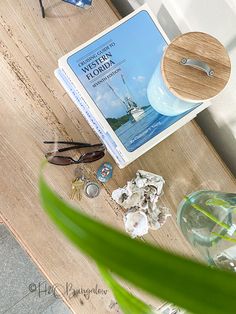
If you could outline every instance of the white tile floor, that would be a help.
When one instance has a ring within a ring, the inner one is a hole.
[[[57,298],[52,294],[41,295],[41,297],[35,292],[30,292],[29,288],[30,284],[47,283],[47,281],[15,239],[6,227],[2,224],[0,224],[0,314],[72,314],[68,307],[64,304],[62,300]]]

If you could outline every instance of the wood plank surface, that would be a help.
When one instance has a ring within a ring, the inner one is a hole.
[[[96,0],[92,9],[84,11],[58,0],[44,1],[47,18],[42,20],[37,1],[16,0],[6,0],[1,3],[0,12],[0,81],[1,85],[0,96],[0,141],[1,145],[0,156],[1,179],[0,184],[0,214],[5,222],[51,283],[65,286],[66,282],[72,283],[75,288],[92,288],[97,285],[103,289],[107,289],[93,263],[69,243],[56,229],[41,208],[38,196],[38,175],[40,164],[47,149],[43,144],[44,140],[57,139],[86,141],[91,143],[97,141],[96,136],[55,78],[53,72],[57,65],[58,58],[117,21],[117,17],[104,0]],[[235,180],[195,123],[192,121],[122,171],[117,168],[109,155],[103,159],[114,164],[114,178],[103,186],[101,193],[96,200],[82,199],[78,206],[90,215],[123,230],[122,211],[111,199],[111,192],[133,177],[139,168],[162,175],[166,181],[162,203],[171,209],[172,216],[161,230],[149,233],[143,240],[165,247],[170,250],[193,256],[195,251],[186,243],[176,224],[176,214],[177,206],[184,195],[195,190],[204,189],[222,190],[227,192],[235,191],[236,184]],[[72,299],[62,291],[63,297],[74,313],[118,313],[119,311],[110,292],[105,295],[91,295],[88,301],[83,295]],[[73,177],[74,166],[62,168],[49,165],[46,171],[48,182],[67,200],[70,192],[70,183]],[[90,178],[95,178],[96,170],[101,161],[85,167],[85,171]],[[149,303],[151,299],[136,291],[140,295]]]
[[[164,81],[171,92],[176,96],[184,100],[189,101],[202,102],[210,99],[218,95],[224,88],[229,81],[231,70],[231,64],[229,56],[225,47],[215,38],[208,34],[200,32],[189,32],[179,36],[172,41],[165,51],[162,61],[161,69]],[[199,61],[204,63],[214,72],[212,76],[208,76],[203,70],[198,69],[188,66],[183,66],[180,61],[184,58],[195,61]]]

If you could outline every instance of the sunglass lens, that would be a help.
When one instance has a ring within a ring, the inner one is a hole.
[[[52,156],[47,158],[50,163],[57,165],[65,166],[68,165],[72,164],[75,162],[71,159],[73,158],[68,157],[58,156]]]
[[[79,7],[84,8],[85,8],[91,5],[92,4],[92,0],[63,0],[63,1]]]
[[[93,162],[100,159],[104,157],[105,154],[104,151],[93,151],[95,152],[91,152],[81,155],[81,156],[78,161],[78,162],[83,163],[88,163]]]

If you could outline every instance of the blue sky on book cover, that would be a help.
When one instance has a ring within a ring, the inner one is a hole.
[[[163,51],[167,45],[165,40],[150,16],[147,11],[143,10],[101,37],[67,58],[67,62],[93,101],[99,109],[122,143],[128,152],[132,152],[160,133],[181,118],[196,106],[176,99],[173,95],[169,93],[166,87],[160,78],[160,63],[163,55]]]

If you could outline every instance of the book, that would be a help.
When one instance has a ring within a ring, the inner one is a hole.
[[[178,108],[169,110],[162,108],[156,110],[156,103],[164,104],[172,96],[168,95],[167,87],[162,86],[159,91],[156,82],[163,53],[169,42],[168,37],[148,7],[145,5],[90,40],[59,59],[55,75],[64,88],[108,150],[120,168],[126,166],[192,119],[201,111],[206,108],[207,104],[192,104],[191,108],[179,113]]]

